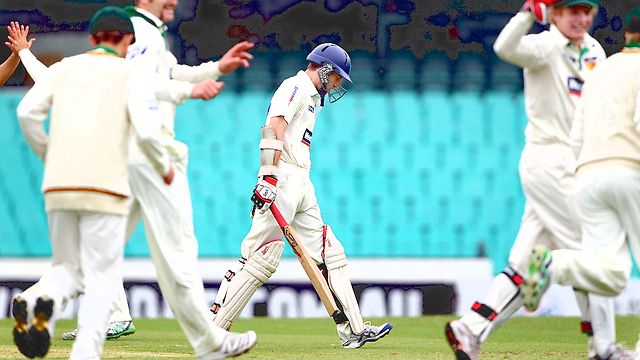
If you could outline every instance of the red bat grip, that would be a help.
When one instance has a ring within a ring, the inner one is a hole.
[[[271,204],[270,209],[275,219],[280,227],[283,228],[289,225],[280,212],[275,203]]]

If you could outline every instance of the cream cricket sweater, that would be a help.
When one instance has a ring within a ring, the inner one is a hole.
[[[595,69],[590,79],[585,83],[581,100],[576,111],[571,137],[574,145],[579,151],[577,162],[578,171],[588,165],[593,165],[604,162],[623,162],[636,167],[640,167],[640,113],[638,112],[640,79],[640,48],[626,48],[621,52],[613,55]]]
[[[142,138],[140,145],[146,148],[154,164],[162,175],[168,168],[168,157],[162,145],[156,140],[161,124],[157,102],[150,86],[147,93],[139,90],[141,79],[135,76],[133,63],[102,50],[98,49],[88,53],[67,58],[52,66],[25,97],[18,108],[21,127],[33,149],[45,162],[43,185],[47,210],[82,210],[120,214],[128,213],[126,201],[130,194],[127,171],[129,138],[132,130],[129,116],[145,120],[135,122],[135,132]],[[31,124],[43,121],[49,108],[51,116],[48,139],[41,129],[34,130]]]

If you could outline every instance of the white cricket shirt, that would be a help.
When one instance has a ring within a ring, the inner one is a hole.
[[[525,132],[526,141],[532,143],[554,143],[569,144],[574,111],[582,90],[582,86],[598,63],[605,59],[606,55],[600,44],[588,34],[586,34],[581,49],[576,48],[553,24],[548,31],[537,34],[526,35],[534,22],[534,17],[528,12],[520,12],[512,18],[499,35],[494,45],[495,52],[502,59],[524,69],[524,82],[525,104],[528,122]]]
[[[269,108],[266,123],[267,125],[272,117],[283,116],[288,125],[284,133],[283,148],[280,160],[293,165],[309,170],[311,166],[310,151],[314,127],[318,113],[321,108],[321,97],[310,78],[302,69],[294,76],[284,80],[273,96]]]

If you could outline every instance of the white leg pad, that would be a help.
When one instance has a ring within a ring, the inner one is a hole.
[[[349,321],[350,329],[354,334],[360,334],[364,329],[364,324],[351,282],[346,272],[347,259],[343,247],[333,233],[330,227],[326,226],[326,232],[324,236],[324,259],[328,272],[329,286],[341,304],[344,312]],[[349,334],[345,333],[349,331],[343,326],[337,325],[338,332],[341,339]]]
[[[221,299],[221,305],[213,320],[215,325],[228,330],[258,288],[268,281],[275,271],[279,263],[284,247],[284,242],[281,240],[277,240],[265,244],[252,254],[241,269],[231,278],[227,285],[226,291]]]

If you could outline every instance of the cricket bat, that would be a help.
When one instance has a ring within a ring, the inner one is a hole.
[[[331,291],[323,275],[313,259],[309,256],[304,247],[298,240],[298,236],[284,218],[274,203],[270,207],[271,211],[282,231],[287,241],[292,248],[328,313],[334,320],[338,324],[347,320],[346,317],[338,307]]]

